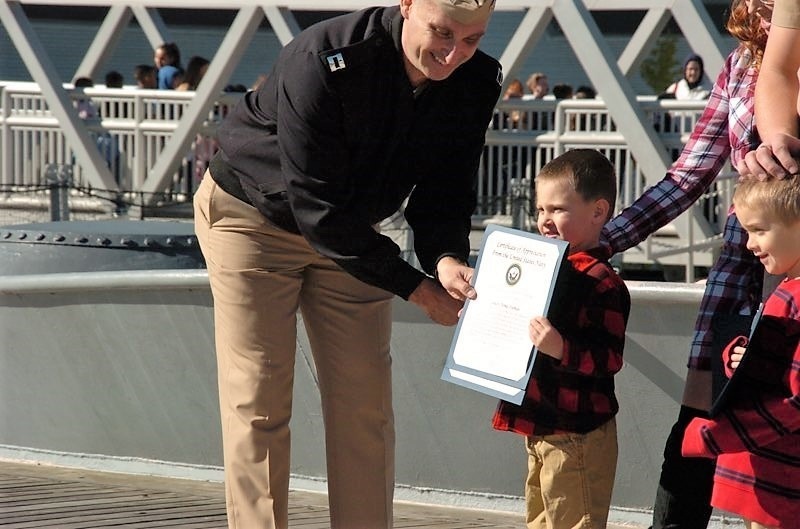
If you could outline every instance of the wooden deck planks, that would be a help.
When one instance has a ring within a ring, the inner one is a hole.
[[[21,463],[0,461],[0,528],[5,529],[137,529],[142,528],[227,529],[223,484],[177,479],[109,473]],[[395,529],[460,529],[483,528],[509,529],[524,527],[522,516],[449,508],[400,502],[395,505]],[[292,490],[290,498],[290,527],[300,529],[330,529],[327,500],[324,494]]]

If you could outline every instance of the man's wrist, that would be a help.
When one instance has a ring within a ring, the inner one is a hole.
[[[444,254],[437,259],[434,268],[434,276],[438,282],[439,278],[439,272],[438,268],[440,264],[443,261],[447,259],[449,260],[453,260],[455,265],[467,265],[467,262],[458,256],[454,254]]]

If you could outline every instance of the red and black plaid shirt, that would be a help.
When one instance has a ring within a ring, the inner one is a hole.
[[[567,432],[586,433],[605,423],[617,413],[619,406],[615,394],[613,376],[622,368],[625,331],[630,309],[630,297],[626,285],[602,256],[604,252],[598,248],[587,252],[577,252],[567,257],[571,265],[560,278],[550,311],[550,321],[564,338],[563,357],[560,361],[541,353],[537,353],[532,373],[523,402],[519,406],[502,400],[493,418],[493,428],[528,435],[544,435]]]

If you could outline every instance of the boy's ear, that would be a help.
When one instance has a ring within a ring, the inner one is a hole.
[[[602,224],[605,224],[609,217],[610,203],[605,199],[596,199],[594,209],[593,220]]]

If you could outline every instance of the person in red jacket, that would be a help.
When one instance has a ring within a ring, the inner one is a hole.
[[[739,221],[748,233],[748,246],[770,274],[787,276],[765,303],[763,316],[749,344],[744,337],[737,337],[726,349],[725,359],[728,370],[736,367],[743,354],[748,355],[745,384],[723,412],[714,419],[695,418],[687,426],[682,445],[683,456],[717,458],[711,504],[720,509],[741,515],[749,529],[765,528],[800,529],[800,186],[794,177],[782,180],[774,179],[763,182],[749,180],[739,183],[733,199]]]

